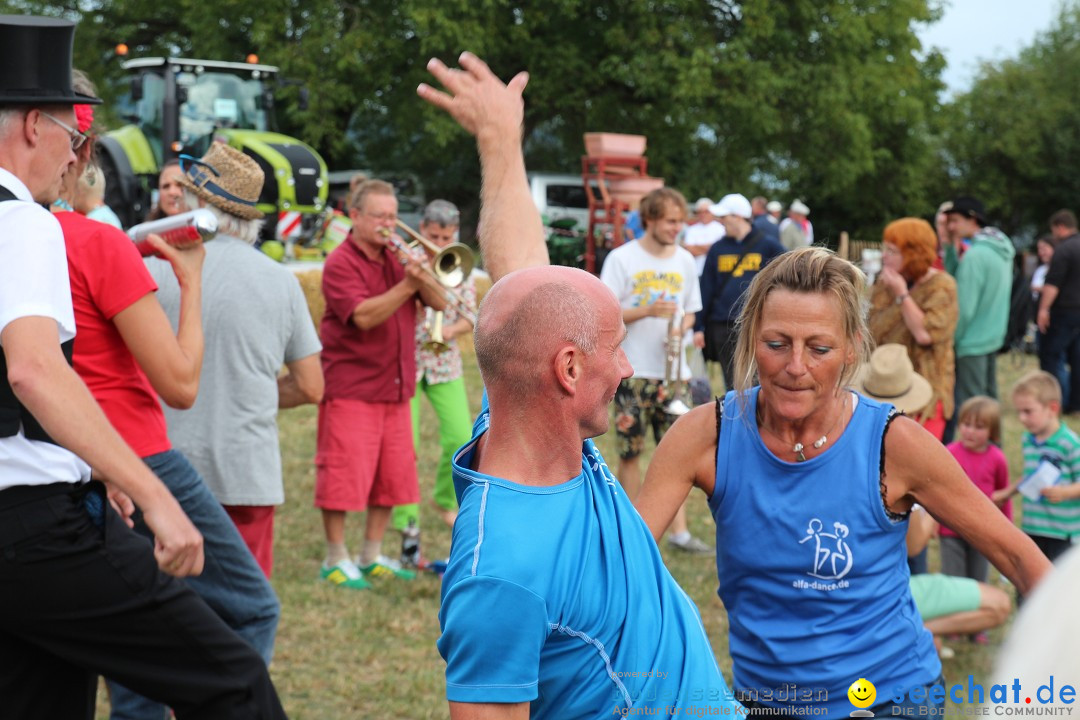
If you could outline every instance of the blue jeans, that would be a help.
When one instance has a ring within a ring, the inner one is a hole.
[[[203,536],[205,561],[202,575],[183,579],[234,631],[251,645],[269,665],[271,658],[281,608],[274,590],[254,559],[231,520],[197,471],[180,452],[170,450],[143,458],[148,467],[159,477]],[[162,720],[167,712],[164,706],[142,697],[114,682],[108,681],[111,696],[112,720]],[[147,536],[153,536],[139,515],[136,521],[136,530]]]
[[[1080,368],[1080,311],[1051,309],[1050,322],[1047,333],[1043,336],[1039,351],[1040,369],[1052,373],[1058,380],[1063,393],[1062,412],[1080,411],[1080,382],[1072,383],[1071,373]]]

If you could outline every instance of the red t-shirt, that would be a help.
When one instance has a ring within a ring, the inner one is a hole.
[[[360,400],[371,403],[396,403],[410,400],[415,392],[415,356],[414,339],[416,310],[414,299],[406,300],[385,322],[367,331],[359,329],[352,321],[352,313],[361,302],[384,293],[405,278],[404,267],[387,250],[376,260],[370,260],[350,237],[329,254],[324,265],[322,287],[327,307],[321,323],[322,354],[321,359],[325,381],[325,398]]]
[[[112,321],[115,315],[157,288],[132,241],[121,230],[73,212],[61,212],[56,215],[64,233],[76,327],[73,364],[114,427],[138,456],[145,457],[171,449],[163,413],[155,392]]]
[[[951,452],[976,487],[989,498],[994,491],[1010,486],[1009,473],[1007,460],[1001,449],[991,443],[984,453],[975,453],[966,449],[958,440],[947,445],[947,449]],[[1012,520],[1012,500],[1005,502],[1000,508],[1008,519]],[[943,524],[940,529],[940,536],[954,536],[958,535]]]

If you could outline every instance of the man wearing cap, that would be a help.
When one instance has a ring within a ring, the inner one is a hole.
[[[814,241],[813,225],[808,218],[811,210],[800,200],[796,199],[789,207],[789,216],[782,221],[779,226],[780,241],[785,249],[790,250],[812,245]]]
[[[779,201],[773,200],[767,203],[766,208],[770,222],[778,226],[781,220],[782,209],[782,205]]]
[[[686,202],[680,192],[670,188],[659,188],[643,197],[639,208],[646,232],[637,243],[626,244],[612,251],[603,264],[600,280],[618,297],[627,331],[623,347],[634,370],[634,376],[621,382],[615,396],[615,421],[620,458],[617,476],[631,499],[637,494],[641,483],[640,455],[644,448],[647,429],[651,427],[655,441],[659,442],[677,416],[670,412],[675,401],[683,405],[683,413],[690,400],[685,383],[691,376],[686,362],[671,368],[670,374],[680,373],[678,378],[668,378],[668,343],[677,344],[681,354],[684,332],[692,327],[694,316],[701,308],[697,268],[690,253],[677,245],[676,239],[684,223]],[[691,535],[686,525],[685,512],[681,509],[673,522],[668,540],[671,547],[699,554],[712,552],[709,547]],[[674,388],[664,380],[678,380]]]
[[[979,394],[997,398],[996,356],[1004,341],[1008,322],[1012,282],[1012,265],[1015,252],[1011,239],[999,229],[988,225],[983,204],[973,197],[963,196],[955,199],[951,207],[945,211],[948,217],[948,229],[955,237],[970,244],[955,272],[958,300],[958,319],[954,337],[956,362],[955,407],[959,408],[967,399]],[[945,441],[950,440],[955,424],[954,420],[946,430]]]
[[[779,243],[780,239],[778,221],[771,216],[768,211],[767,199],[762,196],[756,196],[751,200],[752,218],[752,224],[754,228],[760,231],[763,235]]]
[[[702,310],[694,321],[694,344],[705,349],[706,358],[720,363],[723,369],[726,388],[734,388],[734,356],[736,336],[734,325],[741,308],[740,299],[753,278],[768,262],[785,251],[779,243],[751,224],[752,206],[742,194],[728,194],[710,210],[724,226],[726,235],[712,247],[706,258],[705,270],[701,278]]]
[[[704,268],[705,256],[712,245],[724,235],[724,228],[709,211],[713,204],[711,199],[703,197],[698,199],[694,205],[695,223],[686,227],[683,234],[682,246],[694,257],[699,278]]]
[[[75,329],[63,239],[58,221],[36,203],[52,204],[84,138],[76,129],[75,104],[98,104],[100,100],[75,93],[71,87],[72,23],[51,18],[1,16],[0,31],[0,221],[6,229],[0,239],[0,342],[3,351],[0,378],[0,692],[6,717],[90,717],[99,674],[105,674],[174,707],[179,717],[285,717],[262,660],[251,647],[234,634],[193,591],[174,578],[200,574],[203,564],[202,539],[170,493],[117,434],[69,364]],[[153,545],[131,531],[114,507],[130,514],[132,499],[155,536]],[[91,481],[91,469],[110,483],[109,502],[101,482]]]

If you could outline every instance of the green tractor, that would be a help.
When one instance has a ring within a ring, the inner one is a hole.
[[[271,131],[278,68],[269,65],[177,58],[150,57],[125,61],[121,66],[131,74],[130,92],[118,105],[122,117],[132,123],[104,135],[99,145],[107,192],[106,200],[127,227],[143,220],[150,208],[161,164],[182,154],[200,158],[213,140],[222,141],[252,157],[264,171],[266,180],[257,207],[267,215],[262,238],[304,244],[319,226],[318,219],[326,206],[329,187],[326,163],[314,149],[299,140]],[[306,88],[300,88],[301,107],[306,104]]]

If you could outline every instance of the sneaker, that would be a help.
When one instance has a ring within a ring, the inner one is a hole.
[[[320,577],[335,585],[349,589],[360,590],[370,588],[371,584],[366,580],[360,570],[352,560],[345,559],[330,567],[323,564],[320,571]]]
[[[365,578],[389,578],[394,577],[404,580],[413,580],[416,576],[416,572],[412,570],[403,569],[397,561],[380,554],[374,563],[359,568]]]
[[[712,555],[715,553],[714,549],[695,537],[691,536],[684,541],[680,542],[673,537],[669,536],[668,541],[669,546],[687,553],[699,555]]]

